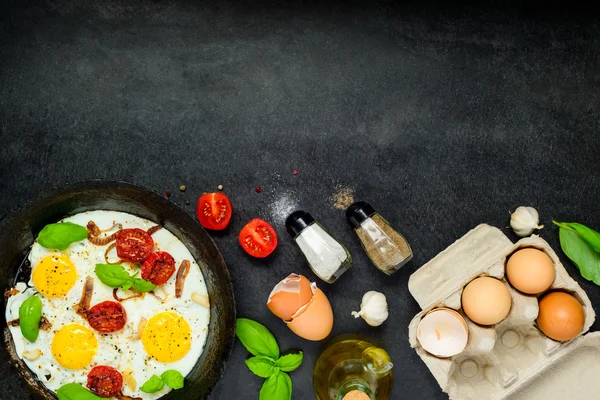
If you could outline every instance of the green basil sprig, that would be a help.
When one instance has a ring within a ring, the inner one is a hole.
[[[280,350],[276,340],[269,330],[261,324],[255,321],[244,318],[238,318],[236,326],[236,334],[246,349],[255,356],[246,360],[246,364],[250,371],[259,377],[266,378],[261,388],[259,396],[259,400],[290,400],[292,392],[292,380],[286,372],[291,372],[300,366],[303,360],[303,352],[288,354],[280,357]]]
[[[24,301],[19,308],[19,323],[21,332],[26,339],[33,343],[37,340],[39,333],[39,326],[42,315],[42,303],[38,296],[33,295]]]
[[[278,368],[273,359],[269,357],[261,356],[256,356],[248,359],[245,362],[250,371],[256,375],[263,378],[267,378],[278,372]]]
[[[291,399],[292,389],[292,383],[291,379],[288,374],[284,372],[280,372],[280,373],[273,375],[266,379],[261,388],[259,395],[259,400],[268,400]]]
[[[581,273],[582,277],[600,286],[600,252],[595,250],[597,242],[600,238],[600,233],[597,232],[580,224],[572,223],[562,223],[553,221],[555,225],[559,226],[559,237],[562,250],[568,258],[572,260]]]
[[[290,372],[298,368],[301,364],[303,360],[303,352],[300,351],[299,353],[293,353],[285,355],[276,360],[276,365],[279,367],[281,371]]]
[[[165,385],[175,390],[180,389],[184,387],[184,377],[179,371],[175,370],[167,370],[161,374],[161,376],[154,375],[140,387],[140,390],[147,393],[155,393],[162,389]]]
[[[150,282],[136,277],[138,273],[137,271],[134,275],[130,275],[123,266],[116,264],[96,264],[95,271],[96,274],[102,283],[112,288],[122,288],[122,290],[128,290],[131,288],[139,292],[149,292],[155,289],[157,287]]]
[[[154,375],[140,387],[140,390],[147,393],[153,393],[157,392],[163,388],[164,387],[164,383],[162,379],[158,376]]]
[[[179,371],[175,370],[168,370],[161,374],[161,378],[166,385],[171,388],[176,390],[183,388],[184,384],[184,377]]]
[[[279,358],[280,354],[279,347],[275,338],[267,328],[258,322],[244,318],[237,319],[236,334],[239,339],[248,351],[255,356],[265,356],[275,359]]]
[[[69,222],[62,223],[57,223],[46,225],[40,232],[37,239],[38,243],[45,248],[63,250],[67,249],[71,243],[83,240],[88,237],[88,232],[86,228],[80,225]]]
[[[90,391],[79,384],[74,383],[70,383],[62,386],[58,389],[56,393],[59,400],[102,400],[102,398],[96,395]]]

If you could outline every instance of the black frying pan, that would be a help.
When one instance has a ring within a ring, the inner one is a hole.
[[[136,215],[158,223],[170,231],[184,243],[197,261],[205,278],[211,303],[211,313],[207,341],[202,355],[186,379],[184,388],[170,393],[162,398],[172,400],[202,399],[206,398],[222,374],[230,355],[235,337],[235,305],[232,285],[228,270],[215,244],[203,228],[183,210],[157,193],[136,185],[114,182],[90,181],[52,189],[40,194],[23,209],[13,212],[0,223],[0,285],[3,291],[12,286],[18,270],[38,232],[47,224],[56,222],[63,218],[83,211],[100,209],[120,211]],[[2,334],[5,346],[0,346],[0,360],[8,357],[24,378],[36,399],[56,399],[55,395],[45,387],[16,355],[11,337],[4,318],[6,302],[2,302],[1,318]]]

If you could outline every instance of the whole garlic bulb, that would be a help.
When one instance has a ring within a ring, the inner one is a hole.
[[[386,297],[384,294],[376,291],[369,291],[362,296],[361,308],[359,312],[354,311],[350,314],[356,318],[361,317],[371,326],[380,326],[388,317],[388,307]]]
[[[535,208],[531,207],[519,206],[511,215],[511,219],[510,224],[515,233],[516,234],[521,237],[527,236],[531,234],[535,229],[541,229],[545,226],[539,224],[539,214]]]

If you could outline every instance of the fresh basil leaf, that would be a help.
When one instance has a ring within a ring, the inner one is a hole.
[[[574,231],[596,252],[600,252],[600,233],[579,223],[564,223],[553,221],[553,223],[561,228],[568,229]]]
[[[166,370],[161,376],[164,383],[169,387],[176,390],[184,387],[184,378],[182,374],[176,370]]]
[[[150,379],[143,384],[139,389],[144,392],[149,393],[153,393],[157,392],[163,388],[164,386],[163,380],[159,377],[157,375],[153,375]]]
[[[124,285],[130,281],[130,276],[123,266],[115,264],[96,264],[95,271],[96,274],[102,283],[112,288],[118,288]]]
[[[129,290],[132,287],[133,283],[131,279],[130,281],[129,281],[123,285],[121,287],[122,290],[125,291]]]
[[[69,222],[65,222],[63,223],[57,223],[46,225],[40,232],[37,239],[38,243],[45,248],[63,250],[67,249],[71,243],[83,240],[88,237],[88,232],[85,227]]]
[[[26,339],[33,343],[37,340],[39,333],[39,326],[42,314],[42,303],[39,297],[33,295],[24,301],[19,308],[19,323],[21,332]]]
[[[276,360],[276,364],[280,369],[282,371],[289,372],[294,370],[298,368],[302,364],[303,358],[303,352],[301,351],[298,353],[294,353],[285,355]]]
[[[275,359],[279,358],[280,352],[279,347],[275,338],[267,328],[258,322],[244,318],[238,318],[236,326],[236,334],[239,339],[247,350],[252,354],[256,356],[265,356]]]
[[[245,362],[250,371],[256,375],[263,378],[267,378],[275,373],[275,362],[270,357],[258,356],[248,358]]]
[[[288,374],[284,372],[279,373],[271,376],[265,380],[261,388],[259,396],[259,400],[290,400],[292,393],[292,381]]]
[[[70,383],[62,386],[58,389],[56,393],[59,400],[102,400],[102,398],[96,395],[79,384],[74,383]]]
[[[132,285],[133,289],[139,292],[149,292],[155,289],[156,287],[155,285],[148,281],[144,280],[140,278],[133,278],[131,282],[131,287]]]
[[[563,251],[568,258],[572,260],[579,270],[583,278],[591,281],[600,286],[600,253],[595,251],[574,231],[561,227],[559,231],[560,244]]]

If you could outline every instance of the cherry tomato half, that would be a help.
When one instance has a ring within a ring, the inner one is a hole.
[[[123,379],[121,373],[112,367],[106,366],[95,366],[88,374],[86,387],[91,390],[95,394],[103,398],[108,398],[117,396],[121,391],[123,383]]]
[[[166,252],[159,251],[151,254],[143,263],[141,269],[141,275],[142,279],[149,281],[155,285],[158,286],[162,285],[168,281],[175,271],[175,262],[172,256]]]
[[[213,230],[222,230],[226,228],[232,216],[232,206],[230,201],[225,194],[217,192],[218,193],[211,193],[203,194],[198,200],[196,211],[199,222],[205,228]]]
[[[154,242],[150,234],[143,230],[138,228],[134,228],[132,229],[122,229],[118,234],[116,238],[116,249],[118,257],[123,260],[132,263],[138,263],[143,261],[153,252]]]
[[[127,318],[125,309],[121,304],[113,301],[106,301],[99,303],[88,310],[87,315],[88,322],[92,328],[101,333],[111,333],[120,330],[125,326]]]
[[[239,240],[240,244],[245,251],[252,256],[260,258],[266,257],[274,251],[277,245],[277,236],[273,227],[268,222],[257,218],[250,221],[241,231],[239,235]]]

